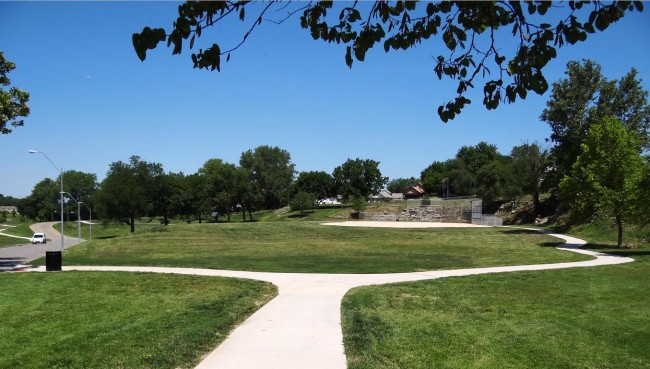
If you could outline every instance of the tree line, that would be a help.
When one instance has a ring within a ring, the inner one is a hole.
[[[134,228],[136,218],[161,216],[166,224],[173,217],[202,221],[215,214],[229,220],[234,213],[241,213],[242,218],[252,220],[252,211],[279,208],[295,200],[296,208],[319,199],[340,195],[347,201],[368,197],[387,185],[391,192],[404,192],[409,185],[421,183],[429,195],[446,196],[478,195],[487,202],[508,200],[524,194],[532,196],[535,216],[540,213],[540,194],[550,193],[560,212],[569,214],[572,222],[581,222],[599,217],[609,220],[618,227],[621,243],[624,223],[647,223],[650,212],[650,160],[647,154],[650,147],[650,108],[647,94],[634,68],[619,80],[609,80],[603,76],[599,65],[591,60],[568,62],[565,78],[553,84],[552,93],[539,119],[551,127],[552,132],[546,143],[526,142],[514,147],[508,155],[499,154],[496,146],[486,142],[461,147],[454,158],[433,162],[422,171],[419,177],[389,179],[382,176],[378,162],[370,159],[349,159],[330,173],[319,171],[297,173],[288,151],[276,147],[262,146],[243,152],[238,165],[211,158],[195,174],[165,173],[162,164],[145,161],[135,155],[126,162],[119,161],[111,164],[103,182],[97,184],[96,175],[72,171],[64,172],[64,190],[77,200],[82,201],[103,217],[120,220]],[[22,214],[38,219],[54,219],[58,208],[58,181],[46,178],[35,186],[30,196],[20,201],[19,207]]]
[[[276,209],[287,205],[294,198],[304,198],[305,194],[317,199],[341,195],[346,200],[359,197],[364,198],[382,189],[388,179],[381,175],[378,162],[373,160],[349,159],[330,174],[323,171],[302,172],[297,175],[289,152],[278,147],[260,146],[241,154],[239,166],[216,158],[207,160],[197,172],[192,174],[165,172],[162,164],[146,161],[135,155],[127,161],[119,161],[111,163],[104,180],[98,184],[96,175],[72,170],[63,173],[65,196],[87,205],[80,210],[81,214],[67,212],[66,217],[88,219],[90,208],[94,213],[93,218],[113,219],[125,223],[134,233],[136,220],[145,217],[161,217],[163,225],[169,224],[171,218],[180,218],[190,221],[225,218],[229,222],[234,214],[240,213],[243,221],[253,221],[252,212],[264,209]],[[46,178],[37,183],[28,198],[17,200],[20,212],[25,216],[43,221],[59,219],[59,179]]]

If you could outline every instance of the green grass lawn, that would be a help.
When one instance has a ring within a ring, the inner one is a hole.
[[[15,216],[7,215],[7,221],[1,224],[6,225],[10,227],[6,227],[0,226],[0,229],[7,229],[2,233],[18,236],[26,237],[30,237],[34,234],[28,226],[32,223],[25,221],[21,221],[20,216],[13,217]],[[4,236],[0,235],[0,247],[12,246],[29,243],[29,240],[20,239],[12,237]]]
[[[193,267],[238,270],[285,272],[353,273],[383,273],[558,262],[585,260],[590,258],[553,249],[561,241],[552,237],[528,231],[496,228],[415,229],[359,228],[324,226],[315,222],[257,222],[253,223],[213,224],[179,224],[167,226],[141,227],[136,233],[93,240],[66,251],[64,257],[64,265],[119,265]]]
[[[243,280],[209,277],[128,273],[67,272],[63,273],[1,273],[0,278],[0,368],[91,368],[95,369],[132,368],[192,368],[224,339],[232,329],[275,295],[276,287],[266,283]]]
[[[463,277],[354,289],[344,299],[342,309],[345,348],[350,369],[484,368],[650,368],[650,308],[648,297],[650,293],[650,253],[647,247],[638,250],[629,250],[626,254],[637,259],[634,263],[612,266]]]

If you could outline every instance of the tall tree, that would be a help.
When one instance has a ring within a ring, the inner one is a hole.
[[[59,182],[48,178],[46,178],[35,185],[30,195],[25,200],[19,209],[20,213],[29,218],[35,219],[42,221],[46,219],[53,220],[56,218],[54,213],[60,213],[60,191]]]
[[[279,147],[272,147],[264,145],[242,153],[240,160],[240,166],[248,171],[251,177],[257,184],[264,198],[264,207],[267,209],[276,209],[288,204],[291,185],[294,179],[295,169],[295,165],[291,161],[291,157],[288,151],[280,149]]]
[[[521,194],[521,186],[514,172],[512,164],[506,160],[495,160],[480,168],[476,177],[476,189],[477,195],[487,202],[492,202],[498,200],[506,199],[510,200]]]
[[[639,187],[644,163],[639,150],[639,145],[635,134],[627,130],[620,121],[613,117],[603,119],[602,123],[596,123],[591,125],[585,142],[581,145],[582,151],[574,165],[570,176],[565,176],[560,183],[561,196],[569,202],[572,215],[582,219],[589,217],[594,212],[599,215],[606,218],[610,217],[614,219],[618,232],[618,246],[622,248],[623,242],[624,222],[630,219],[633,215],[640,192],[646,190]]]
[[[29,93],[14,86],[5,91],[5,87],[9,86],[11,82],[7,75],[10,72],[15,69],[15,64],[5,59],[3,52],[0,50],[0,133],[5,134],[12,133],[12,129],[8,126],[15,127],[24,126],[24,120],[22,118],[29,116],[30,110],[28,105],[29,99]]]
[[[174,213],[182,216],[189,222],[197,219],[201,224],[205,214],[209,214],[212,208],[210,201],[206,193],[206,178],[198,173],[185,176],[181,173],[177,174],[170,174],[172,182],[176,182],[175,188],[177,189],[172,198]]]
[[[647,148],[650,141],[648,134],[650,118],[650,110],[647,99],[649,94],[642,87],[634,69],[619,82],[615,80],[609,81],[602,75],[600,66],[592,61],[586,60],[581,63],[574,61],[569,62],[565,73],[567,77],[553,84],[552,94],[540,118],[550,126],[551,132],[550,140],[556,144],[552,149],[551,155],[555,164],[555,185],[565,176],[571,174],[572,167],[581,151],[581,146],[585,141],[591,125],[602,120],[605,116],[610,115],[621,121],[624,126],[637,137],[637,145]]]
[[[246,221],[246,212],[248,212],[250,221],[253,221],[252,212],[260,208],[264,203],[264,197],[261,190],[256,182],[251,177],[249,171],[240,167],[235,172],[235,177],[236,198],[241,207],[243,221]]]
[[[644,3],[616,1],[606,4],[599,2],[569,1],[566,6],[554,5],[547,1],[511,2],[449,1],[420,3],[409,1],[377,1],[373,3],[321,1],[295,4],[293,9],[286,3],[237,1],[219,2],[199,2],[189,1],[177,8],[179,15],[170,31],[147,27],[132,36],[133,45],[139,58],[145,61],[148,49],[154,49],[161,41],[174,48],[172,54],[180,54],[186,41],[192,48],[205,29],[221,23],[228,23],[230,18],[238,17],[244,22],[247,14],[256,13],[250,27],[237,46],[223,48],[216,42],[190,55],[194,67],[220,71],[222,56],[228,61],[230,57],[262,23],[270,14],[283,14],[274,23],[283,22],[292,15],[301,12],[300,26],[309,31],[314,40],[346,45],[345,62],[350,68],[354,60],[364,61],[369,50],[381,42],[385,51],[407,50],[430,40],[440,40],[445,47],[438,54],[434,71],[439,79],[446,77],[458,81],[456,98],[438,107],[438,113],[443,122],[453,118],[471,101],[464,94],[476,84],[475,78],[480,75],[490,75],[483,88],[483,104],[489,109],[495,109],[501,101],[513,102],[518,98],[525,99],[529,90],[541,95],[549,88],[542,71],[550,61],[556,57],[558,49],[565,45],[585,41],[590,33],[605,30],[610,24],[619,20],[629,11],[642,10]],[[500,28],[510,30],[512,35],[497,33]],[[560,20],[555,26],[549,23]]]
[[[295,185],[299,192],[303,192],[312,194],[316,196],[317,200],[321,200],[326,198],[335,196],[336,195],[334,179],[331,175],[323,171],[311,171],[307,172],[300,172],[296,181]]]
[[[467,196],[475,194],[475,177],[466,167],[463,160],[458,158],[454,159],[451,159],[446,162],[448,169],[447,176],[446,176],[451,196]]]
[[[96,192],[98,188],[97,177],[95,173],[86,173],[78,171],[71,170],[63,172],[64,182],[64,190],[77,201],[84,202],[89,208],[93,209],[93,196]],[[89,217],[88,210],[81,205],[79,217],[88,219]]]
[[[482,167],[500,158],[501,156],[497,150],[496,145],[489,144],[483,141],[474,146],[462,146],[458,151],[455,158],[462,160],[467,170],[473,175],[475,176]]]
[[[153,217],[158,216],[163,216],[163,225],[169,225],[170,220],[169,219],[173,212],[174,205],[173,203],[175,194],[179,190],[177,181],[176,183],[173,177],[163,171],[161,165],[157,164],[156,170],[153,174],[152,182],[152,186],[148,189],[150,193],[153,208],[150,215]]]
[[[513,169],[516,175],[521,180],[521,188],[523,192],[532,196],[535,216],[540,215],[540,195],[542,191],[546,174],[550,165],[549,160],[549,151],[546,149],[542,149],[539,143],[535,142],[531,144],[527,143],[513,147],[511,153]]]
[[[446,192],[447,177],[449,169],[446,163],[437,161],[435,161],[422,171],[420,178],[426,193],[431,194],[435,194],[442,197]]]
[[[103,180],[97,195],[97,200],[107,218],[117,220],[129,225],[131,233],[135,232],[135,220],[140,217],[150,215],[154,210],[154,197],[158,195],[155,189],[155,178],[163,171],[160,164],[143,161],[137,156],[131,156],[129,163],[120,161],[111,163],[105,179]]]
[[[623,123],[627,130],[637,136],[637,140],[642,148],[646,149],[650,148],[650,106],[648,103],[648,91],[644,89],[641,84],[641,80],[637,78],[638,71],[633,67],[630,72],[623,77],[620,81],[614,80],[605,82],[601,88],[595,114],[596,117],[604,117],[611,116],[615,117]]]
[[[367,197],[376,193],[387,183],[388,178],[382,176],[379,167],[379,162],[368,159],[363,160],[358,158],[354,160],[349,159],[344,163],[334,169],[333,175],[339,194],[343,197],[344,201],[354,198],[361,198],[366,199]]]
[[[198,172],[205,177],[206,189],[206,193],[218,213],[226,215],[229,223],[232,212],[237,204],[237,191],[235,179],[236,168],[234,164],[224,162],[220,159],[209,159]]]

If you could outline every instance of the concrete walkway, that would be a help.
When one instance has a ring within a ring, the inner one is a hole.
[[[346,364],[341,327],[340,307],[343,296],[353,287],[493,273],[571,268],[619,264],[634,261],[630,258],[620,257],[578,249],[587,242],[573,237],[548,233],[552,236],[562,239],[567,243],[558,249],[594,256],[593,260],[579,262],[450,270],[423,272],[384,274],[341,274],[273,273],[184,268],[136,267],[64,266],[63,270],[149,272],[244,278],[271,282],[279,287],[279,294],[233,331],[228,338],[198,365],[196,369],[253,369],[257,368],[278,369],[346,369]],[[399,223],[392,222],[394,227]],[[379,222],[373,222],[377,227]]]

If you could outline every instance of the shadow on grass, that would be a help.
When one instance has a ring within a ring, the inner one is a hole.
[[[310,215],[308,213],[304,213],[302,214],[293,214],[288,216],[288,218],[296,219],[297,218],[306,218]]]
[[[119,237],[116,235],[109,235],[111,236],[107,236],[95,237],[95,239],[109,239]]]
[[[542,247],[547,247],[552,248],[561,247],[566,244],[562,242],[545,242],[543,243],[537,244]]]
[[[615,246],[608,244],[588,244],[583,248],[587,249],[601,252],[617,256],[631,257],[638,256],[650,256],[650,250],[645,249],[623,248],[616,248]]]
[[[532,234],[538,235],[543,233],[538,232],[540,231],[525,229],[509,229],[505,230],[500,230],[501,233],[506,234],[525,234],[523,235]]]

